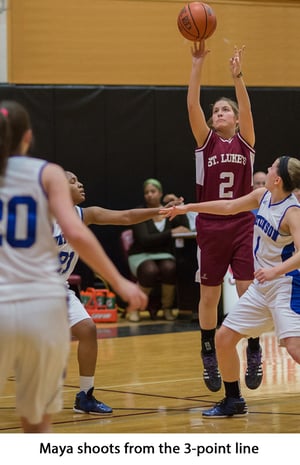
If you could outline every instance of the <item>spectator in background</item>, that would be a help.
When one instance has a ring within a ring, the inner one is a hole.
[[[265,187],[266,178],[267,174],[265,172],[261,171],[258,171],[254,173],[253,178],[253,190],[254,190],[261,187]],[[257,211],[258,213],[258,208],[254,209],[252,212],[256,217]]]
[[[261,171],[258,171],[254,173],[253,178],[253,189],[259,188],[260,187],[264,187],[266,182],[266,178],[267,174],[265,172]]]
[[[263,171],[256,171],[253,175],[253,190],[257,189],[260,187],[265,187],[267,174]],[[257,208],[251,212],[256,216],[257,212],[258,212],[258,208]]]
[[[176,261],[173,252],[174,243],[172,237],[175,233],[190,232],[188,218],[184,215],[181,221],[169,222],[159,214],[152,217],[154,218],[132,226],[134,241],[128,253],[129,266],[132,274],[136,277],[141,289],[149,296],[154,286],[161,283],[161,303],[165,319],[171,321],[175,319],[173,309],[175,298],[176,268]],[[162,207],[162,203],[163,191],[161,183],[157,179],[149,178],[143,183],[144,201],[144,206],[148,208],[153,208]],[[137,310],[136,312],[130,312],[128,316],[129,321],[136,322],[140,320],[140,315]]]

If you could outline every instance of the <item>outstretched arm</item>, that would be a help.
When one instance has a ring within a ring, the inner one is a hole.
[[[202,146],[206,139],[209,132],[209,128],[206,122],[205,116],[200,104],[200,91],[202,70],[205,59],[210,50],[205,50],[205,40],[200,42],[194,42],[194,43],[191,49],[192,57],[192,66],[187,97],[187,103],[190,126],[198,147]]]
[[[130,225],[145,221],[150,219],[154,216],[158,214],[159,208],[141,208],[126,210],[113,210],[107,209],[100,207],[94,206],[92,207],[83,208],[83,220],[86,225],[94,224],[101,225]]]
[[[158,214],[160,207],[154,208],[141,208],[122,210],[116,210],[106,209],[101,207],[95,206],[83,208],[83,220],[86,225],[96,224],[97,225],[131,225],[143,222],[148,220],[152,218]],[[166,206],[171,206],[176,205],[181,203],[183,199],[181,196],[178,200],[169,202]]]
[[[128,311],[134,310],[143,309],[147,306],[147,297],[134,283],[124,278],[107,255],[103,248],[93,233],[83,223],[75,211],[71,198],[69,186],[64,171],[57,165],[49,163],[43,170],[42,179],[43,186],[49,198],[49,208],[52,215],[56,218],[62,229],[64,235],[66,239],[77,252],[84,262],[98,274],[104,278],[128,305]]]
[[[248,93],[243,79],[242,68],[242,59],[245,49],[245,45],[241,48],[234,47],[234,53],[230,60],[230,68],[235,88],[236,97],[239,109],[239,130],[242,137],[247,141],[249,145],[253,147],[255,143],[255,136],[252,112],[251,109],[251,105]]]
[[[243,211],[250,211],[258,207],[262,195],[267,191],[264,187],[253,191],[249,194],[237,199],[229,200],[220,200],[197,203],[191,203],[160,209],[160,213],[171,220],[178,215],[185,214],[189,212],[204,213],[219,215],[231,215],[239,213]]]

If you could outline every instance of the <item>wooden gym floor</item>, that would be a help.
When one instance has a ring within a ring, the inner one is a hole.
[[[198,323],[190,319],[190,313],[180,313],[176,322],[166,322],[162,320],[152,321],[145,315],[140,323],[129,323],[120,318],[118,323],[109,323],[98,325],[98,362],[95,383],[95,397],[113,407],[112,415],[92,415],[75,413],[72,409],[75,395],[78,391],[78,367],[76,357],[77,342],[72,340],[69,366],[64,388],[64,408],[62,412],[54,416],[53,433],[236,433],[300,433],[300,368],[288,355],[284,349],[278,347],[273,332],[262,336],[264,378],[261,387],[253,391],[246,388],[243,379],[245,368],[245,340],[240,342],[242,391],[249,407],[249,414],[243,418],[221,419],[202,419],[202,409],[209,407],[223,397],[223,391],[213,393],[207,390],[202,379],[202,369],[200,357],[200,343]],[[0,395],[0,433],[20,433],[21,431],[15,411],[14,377],[7,382],[4,392]]]

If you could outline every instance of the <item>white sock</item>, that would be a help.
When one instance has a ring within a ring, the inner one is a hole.
[[[86,393],[88,392],[88,390],[94,386],[94,377],[84,376],[80,376],[80,392],[83,391]]]

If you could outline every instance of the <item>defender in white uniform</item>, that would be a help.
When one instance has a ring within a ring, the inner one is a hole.
[[[11,368],[15,368],[17,385],[16,406],[18,413],[31,424],[41,424],[44,413],[49,415],[62,409],[61,388],[63,384],[63,375],[67,365],[70,336],[67,315],[67,304],[66,287],[57,273],[58,264],[56,247],[52,237],[52,223],[46,194],[41,183],[41,177],[46,165],[46,161],[20,156],[9,157],[5,175],[1,180],[0,196],[1,216],[0,285],[0,389],[9,375]]]
[[[68,315],[70,328],[72,327],[81,320],[90,317],[84,307],[76,296],[74,292],[68,287],[67,282],[75,267],[78,261],[79,256],[75,250],[71,246],[65,238],[59,224],[55,221],[53,235],[59,251],[59,257],[60,263],[59,268],[59,272],[62,276],[68,288]],[[83,217],[82,208],[75,206],[76,211],[81,220],[83,221]]]
[[[26,156],[32,137],[29,115],[21,105],[12,101],[5,101],[0,103],[0,390],[13,370],[16,381],[16,407],[21,419],[23,431],[31,433],[37,432],[46,433],[51,431],[51,416],[62,408],[61,390],[70,346],[70,334],[67,313],[67,295],[65,283],[57,272],[59,264],[56,245],[52,235],[53,217],[57,218],[66,238],[86,263],[112,285],[128,305],[129,311],[147,307],[147,299],[138,286],[124,278],[109,259],[96,238],[75,213],[64,171],[58,165]]]
[[[69,304],[68,309],[69,321],[72,334],[78,341],[78,347],[77,356],[79,368],[79,390],[75,398],[74,409],[77,413],[106,414],[112,412],[112,408],[95,398],[93,394],[94,388],[94,380],[96,368],[98,350],[97,339],[97,330],[95,324],[80,301],[72,290],[68,288],[68,298]],[[67,171],[66,174],[69,184],[72,198],[77,214],[86,225],[94,224],[101,225],[122,225],[126,226],[147,220],[151,218],[158,213],[159,208],[140,208],[125,210],[113,210],[107,209],[97,206],[93,206],[82,208],[77,205],[81,203],[85,200],[85,194],[83,185],[74,173]],[[74,269],[78,260],[78,255],[65,238],[60,227],[56,222],[54,229],[54,237],[59,250],[60,266],[60,272],[65,282],[67,281]]]
[[[266,181],[266,188],[260,188],[241,198],[229,201],[206,202],[198,204],[190,204],[174,207],[170,210],[163,210],[166,216],[172,218],[177,214],[184,214],[188,211],[230,215],[259,207],[255,223],[253,250],[255,263],[254,281],[226,317],[217,333],[216,342],[218,360],[225,388],[225,398],[211,409],[203,411],[203,416],[207,418],[241,416],[247,414],[246,402],[241,396],[239,379],[240,375],[240,364],[236,346],[242,337],[256,337],[263,333],[274,329],[280,343],[297,363],[300,363],[300,205],[292,192],[300,186],[300,159],[283,156],[276,160],[268,170]]]
[[[224,325],[241,334],[254,337],[265,332],[271,331],[275,328],[279,343],[283,345],[286,337],[300,337],[300,275],[299,267],[272,279],[261,282],[255,279],[245,296],[241,298],[236,306],[224,321]],[[269,269],[280,266],[295,254],[295,247],[291,231],[286,232],[281,229],[281,225],[288,210],[293,207],[300,210],[300,206],[295,196],[291,194],[282,200],[273,204],[271,192],[266,191],[262,199],[255,222],[254,233],[254,242],[253,246],[255,270],[258,274],[260,269]]]

